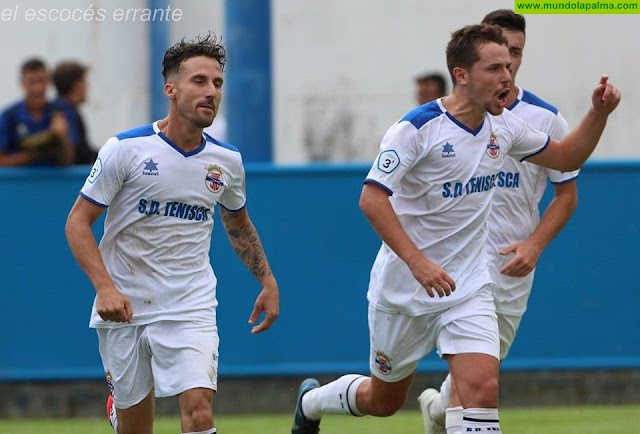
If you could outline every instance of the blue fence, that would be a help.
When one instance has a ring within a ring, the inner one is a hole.
[[[248,210],[260,233],[281,288],[281,316],[270,331],[252,337],[247,320],[260,287],[235,256],[217,220],[210,258],[219,279],[220,376],[358,372],[368,371],[368,335],[366,317],[366,293],[369,271],[380,243],[357,206],[366,167],[362,165],[283,167],[256,164],[247,166]],[[640,203],[637,199],[640,182],[640,162],[587,163],[579,179],[580,201],[572,221],[542,256],[528,312],[504,369],[577,368],[617,368],[640,367],[640,285],[637,280],[640,238]],[[102,374],[95,332],[87,327],[94,290],[73,259],[64,236],[65,219],[89,170],[88,166],[65,169],[0,169],[0,295],[0,316],[4,325],[0,338],[0,381],[43,379],[100,378]],[[423,371],[445,370],[445,364],[432,354],[418,368]],[[96,236],[101,236],[101,221],[95,227]]]

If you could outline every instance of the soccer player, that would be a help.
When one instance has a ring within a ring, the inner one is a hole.
[[[620,92],[603,76],[592,94],[592,106],[579,126],[560,141],[532,128],[505,108],[511,84],[509,49],[499,26],[472,25],[454,32],[447,47],[447,63],[454,87],[450,96],[419,107],[406,115],[388,130],[382,141],[381,150],[366,179],[359,205],[383,242],[372,269],[369,287],[370,376],[347,375],[321,387],[315,379],[306,379],[299,388],[292,433],[317,433],[322,414],[339,413],[355,415],[391,416],[405,403],[418,361],[435,347],[449,365],[463,408],[462,431],[500,432],[498,409],[499,336],[491,279],[486,265],[484,249],[488,233],[487,221],[493,192],[499,182],[502,164],[507,154],[562,171],[577,170],[593,151],[611,113],[619,103]]]
[[[535,267],[540,254],[568,221],[577,204],[576,172],[559,172],[507,156],[503,163],[489,216],[489,234],[486,252],[492,280],[496,283],[493,291],[500,337],[500,361],[505,359],[513,342],[527,305],[533,282]],[[558,140],[562,139],[569,131],[568,125],[557,109],[531,93],[517,86],[515,81],[522,59],[525,43],[526,19],[510,10],[502,9],[489,13],[481,22],[500,26],[507,40],[511,61],[512,85],[506,100],[507,108],[530,125]],[[445,410],[449,405],[449,398],[453,397],[451,408],[446,413],[446,420],[459,421],[462,416],[462,408],[448,375],[439,392],[434,389],[427,389],[421,393],[419,400],[425,426],[425,434],[445,434]],[[553,185],[555,195],[540,221],[538,206],[547,184],[548,177]]]
[[[268,330],[279,313],[278,288],[259,238],[245,207],[245,176],[240,153],[235,147],[202,134],[202,129],[212,123],[220,104],[226,55],[215,34],[189,41],[182,40],[167,50],[163,60],[164,91],[170,103],[167,118],[111,137],[104,145],[68,217],[66,231],[69,244],[76,259],[95,287],[96,295],[89,325],[97,329],[100,354],[112,392],[107,405],[113,429],[121,434],[152,432],[155,397],[177,396],[183,433],[215,434],[212,409],[214,394],[217,388],[218,340],[216,321],[216,279],[210,263],[209,252],[213,223],[213,208],[218,203],[222,222],[234,250],[263,287],[256,300],[249,318],[254,334]],[[98,248],[90,227],[108,206],[104,235]],[[258,323],[262,311],[265,319]]]

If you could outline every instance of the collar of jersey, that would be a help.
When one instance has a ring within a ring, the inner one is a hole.
[[[438,98],[440,99],[436,100],[439,107],[446,116],[453,122],[462,129],[466,131],[475,136],[480,132],[484,124],[484,119],[479,127],[474,130],[471,129],[459,121],[452,115],[448,112],[442,103],[442,98]]]
[[[206,144],[206,138],[202,137],[201,145],[197,148],[191,151],[186,152],[169,139],[168,137],[161,132],[157,126],[157,120],[153,125],[154,129],[160,138],[162,139],[175,150],[181,154],[185,157],[193,156],[201,152],[205,148]]]
[[[462,129],[475,136],[482,130],[484,124],[484,120],[474,131],[459,121],[452,115],[447,111],[445,111],[445,115],[453,122]]]
[[[514,102],[506,109],[510,110],[510,111],[514,109],[522,99],[523,95],[523,89],[519,87],[518,89],[519,89],[518,95]]]

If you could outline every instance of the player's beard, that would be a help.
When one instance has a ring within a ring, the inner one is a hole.
[[[201,129],[205,128],[210,126],[215,118],[216,110],[214,109],[213,117],[210,118],[200,115],[199,110],[199,105],[196,105],[195,109],[191,110],[187,110],[184,106],[178,105],[178,112],[182,117],[186,119],[195,127]]]

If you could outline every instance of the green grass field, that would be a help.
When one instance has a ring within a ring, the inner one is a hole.
[[[500,410],[502,431],[507,434],[625,434],[640,432],[640,405],[634,406],[604,406],[504,409]],[[422,433],[422,425],[420,413],[415,411],[403,411],[390,418],[380,418],[366,417],[361,419],[345,416],[327,416],[322,420],[321,429],[322,434],[387,434]],[[26,420],[12,419],[0,420],[0,434],[37,434],[44,433],[85,434],[113,434],[106,419],[95,420],[79,419],[75,420],[61,419]],[[220,434],[286,434],[290,431],[291,415],[262,415],[220,416],[215,420]],[[175,418],[157,418],[154,431],[157,434],[172,434],[179,433],[179,420]]]

